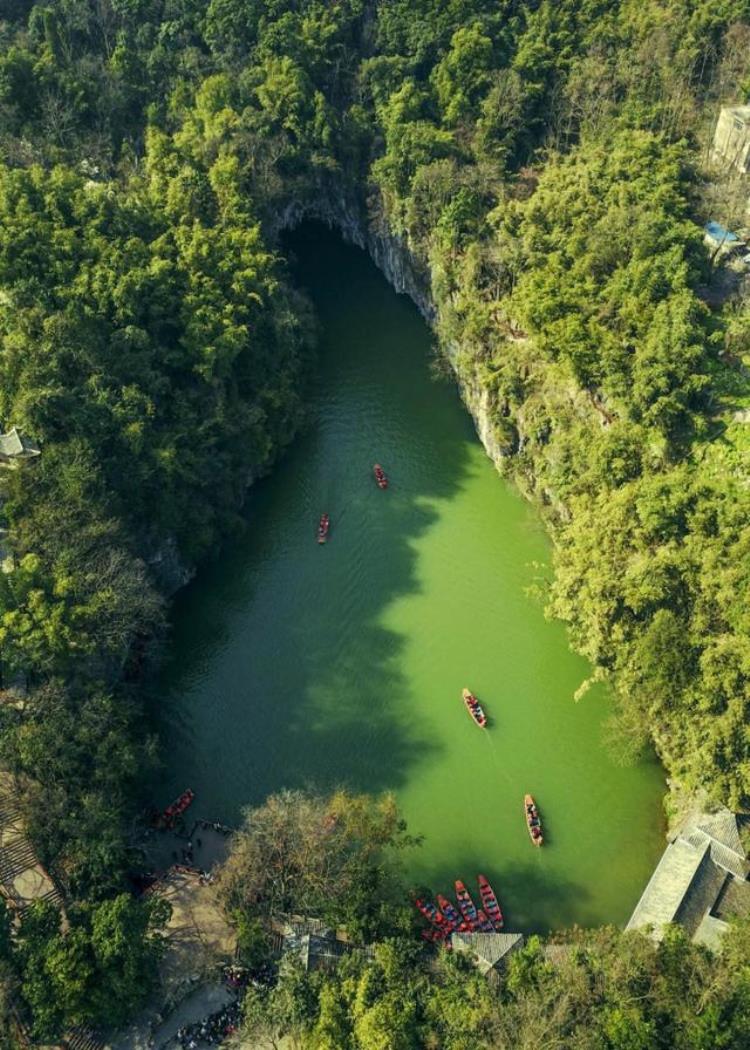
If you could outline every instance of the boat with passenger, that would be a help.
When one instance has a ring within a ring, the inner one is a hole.
[[[531,840],[534,845],[540,847],[543,843],[543,838],[541,822],[536,804],[533,797],[529,794],[524,795],[524,813],[528,830]]]
[[[504,924],[504,918],[496,895],[488,879],[480,873],[477,878],[481,898],[483,907],[495,930],[501,930]]]
[[[386,489],[388,486],[388,479],[383,469],[377,462],[373,468],[374,473],[377,484],[382,489]]]
[[[319,524],[317,537],[319,545],[326,542],[330,525],[329,515],[325,513],[321,515]]]
[[[468,711],[475,723],[481,728],[486,728],[487,724],[487,717],[481,705],[475,696],[465,687],[462,692],[463,700]]]

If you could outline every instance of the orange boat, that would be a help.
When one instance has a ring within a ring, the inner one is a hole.
[[[468,711],[477,725],[482,728],[486,728],[487,724],[487,717],[482,707],[477,699],[468,689],[464,688],[462,692],[463,700]]]
[[[543,837],[541,823],[538,811],[534,800],[531,795],[527,794],[524,797],[524,813],[530,837],[533,844],[539,847],[543,844]]]
[[[388,486],[388,479],[382,467],[376,463],[373,468],[376,481],[378,485],[381,489],[386,489]]]
[[[327,537],[330,525],[329,515],[325,513],[321,516],[320,520],[317,539],[319,544],[322,544],[326,542]]]

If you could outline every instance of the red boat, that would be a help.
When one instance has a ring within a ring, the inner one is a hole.
[[[533,844],[539,847],[543,844],[543,837],[541,823],[538,811],[534,800],[531,795],[527,794],[524,797],[524,813],[530,837]]]
[[[477,921],[476,928],[481,932],[485,932],[490,933],[494,932],[494,926],[483,909],[479,908],[477,912]]]
[[[483,907],[493,925],[496,930],[502,929],[504,922],[503,915],[497,898],[492,887],[487,879],[483,874],[477,876]]]
[[[485,712],[476,698],[468,689],[464,688],[462,692],[462,696],[467,709],[473,719],[480,728],[485,728],[487,724],[487,718]]]
[[[451,932],[460,928],[463,921],[461,916],[452,903],[445,897],[441,894],[437,894],[437,899],[440,909],[450,927]]]
[[[477,910],[471,897],[462,880],[456,880],[455,885],[455,893],[459,909],[465,920],[469,924],[472,929],[476,929],[479,921]]]
[[[317,539],[319,544],[325,543],[329,532],[330,522],[328,514],[325,513],[321,516],[320,520]]]
[[[376,463],[373,468],[376,481],[378,485],[381,489],[386,489],[388,486],[388,479],[382,467]]]
[[[194,792],[190,789],[186,789],[179,798],[165,809],[161,816],[161,822],[168,827],[172,827],[179,816],[181,816],[193,801],[194,797]]]
[[[437,943],[445,940],[449,934],[449,930],[433,929],[423,929],[421,932],[421,936],[427,941],[431,943]]]
[[[449,925],[445,918],[435,905],[417,898],[414,902],[416,907],[427,920],[439,929],[449,932]]]

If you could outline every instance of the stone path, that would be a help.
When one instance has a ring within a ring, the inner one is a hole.
[[[5,771],[0,771],[0,890],[12,907],[23,909],[36,900],[48,900],[56,904],[62,903],[61,894],[53,881],[38,859],[26,833],[13,777]]]

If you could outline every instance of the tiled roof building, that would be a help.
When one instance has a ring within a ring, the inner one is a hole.
[[[12,427],[9,431],[0,435],[0,465],[13,468],[23,462],[36,458],[41,454],[39,447],[19,431],[17,427]]]
[[[472,955],[478,970],[484,975],[499,969],[510,954],[523,946],[524,940],[523,935],[518,933],[497,933],[468,932],[466,933],[452,933],[451,938],[451,946],[453,950]]]
[[[726,926],[722,904],[728,900],[750,898],[749,865],[740,837],[736,816],[726,808],[715,813],[701,815],[670,842],[652,875],[625,929],[648,929],[654,939],[661,940],[664,924],[679,923],[696,941],[714,945]]]

